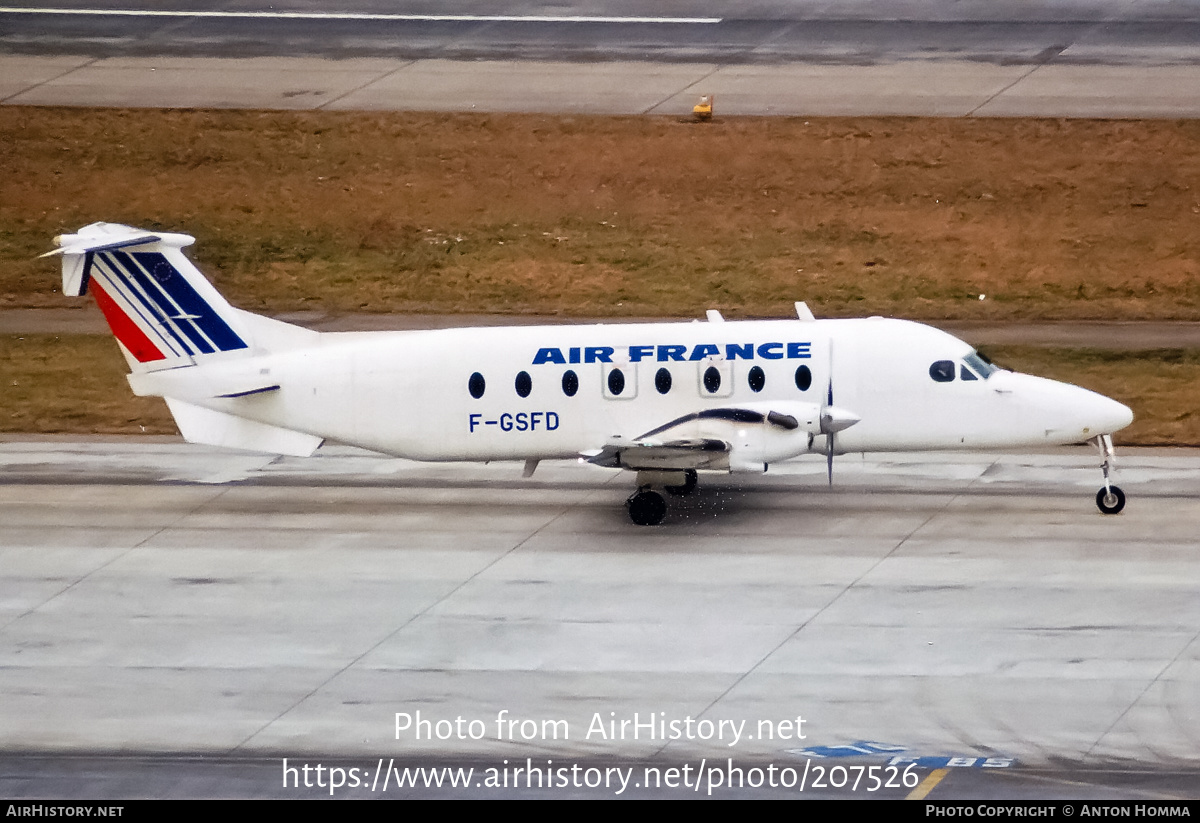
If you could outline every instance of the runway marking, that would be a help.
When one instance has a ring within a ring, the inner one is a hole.
[[[910,794],[906,796],[906,800],[923,800],[950,771],[946,767],[932,771]]]
[[[534,15],[436,15],[339,12],[229,11],[190,11],[168,10],[36,8],[0,7],[0,13],[8,14],[149,17],[181,18],[266,19],[341,20],[364,21],[431,22],[508,22],[638,24],[714,24],[722,22],[723,18],[705,17],[670,17]]]

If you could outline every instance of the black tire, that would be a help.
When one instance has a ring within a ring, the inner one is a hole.
[[[630,517],[633,523],[643,526],[651,526],[660,524],[666,515],[666,503],[661,495],[653,491],[640,491],[628,499],[627,504]]]
[[[1106,489],[1101,487],[1096,496],[1096,503],[1100,511],[1105,514],[1116,514],[1122,511],[1126,503],[1126,497],[1123,491],[1117,486],[1111,486]]]
[[[694,470],[686,470],[684,484],[676,486],[664,486],[665,490],[669,493],[676,496],[686,496],[695,491],[698,483],[698,473]]]

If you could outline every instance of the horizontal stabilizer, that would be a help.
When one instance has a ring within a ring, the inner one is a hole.
[[[157,242],[163,239],[160,236],[139,230],[133,230],[118,239],[110,240],[103,238],[80,239],[76,236],[58,236],[55,241],[63,242],[65,237],[75,238],[67,245],[57,248],[38,256],[39,259],[58,255],[76,255],[91,252],[108,251]]]
[[[323,438],[254,421],[201,407],[168,397],[166,402],[182,435],[189,442],[235,449],[301,457],[309,456],[322,444]]]
[[[263,375],[258,368],[238,368],[239,363],[232,366],[217,365],[206,367],[186,367],[147,373],[136,373],[126,376],[136,396],[160,396],[200,402],[216,398],[234,398],[265,393],[279,390],[279,383],[268,375]]]
[[[83,228],[78,234],[56,236],[54,240],[58,248],[39,256],[41,258],[62,255],[63,292],[65,296],[79,297],[87,293],[94,254],[141,246],[161,241],[166,237],[177,239],[181,246],[193,241],[190,237],[183,235],[160,235],[118,224],[96,223]]]

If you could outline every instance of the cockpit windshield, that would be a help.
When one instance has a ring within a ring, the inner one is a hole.
[[[999,370],[986,356],[974,351],[963,358],[964,362],[982,378],[987,379],[992,374]]]

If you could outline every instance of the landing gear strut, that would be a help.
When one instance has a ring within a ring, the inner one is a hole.
[[[1110,434],[1104,434],[1093,438],[1091,442],[1096,445],[1102,455],[1102,468],[1104,479],[1104,486],[1097,492],[1096,501],[1099,510],[1105,514],[1116,514],[1123,510],[1126,502],[1126,496],[1120,488],[1110,483],[1110,469],[1115,460],[1115,454]]]
[[[686,496],[691,494],[696,489],[698,482],[698,473],[694,470],[686,470],[684,483],[681,485],[668,485],[664,487],[667,492],[676,496]]]
[[[664,498],[656,492],[647,488],[641,488],[628,499],[626,503],[631,521],[638,525],[649,526],[658,525],[664,518],[666,511],[666,504]]]

